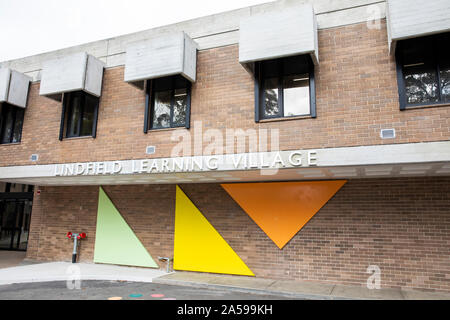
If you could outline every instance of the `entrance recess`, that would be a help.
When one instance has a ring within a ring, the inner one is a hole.
[[[33,192],[5,192],[0,194],[0,250],[11,250],[26,251],[31,217]]]

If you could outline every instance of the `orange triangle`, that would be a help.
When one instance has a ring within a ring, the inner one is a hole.
[[[323,181],[289,182],[251,183],[221,184],[226,191],[268,236],[281,250],[301,228],[327,203],[346,182],[346,180],[340,180],[336,181]]]

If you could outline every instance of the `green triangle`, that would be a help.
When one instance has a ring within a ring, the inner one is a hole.
[[[159,267],[134,233],[101,187],[100,186],[99,193],[98,212],[95,244],[94,257],[94,262],[99,263],[158,268]]]

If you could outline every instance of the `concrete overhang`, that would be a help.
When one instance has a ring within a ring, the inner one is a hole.
[[[388,33],[388,43],[391,55],[395,53],[396,43],[397,41],[450,31],[450,1],[446,0],[434,0],[430,1],[414,0],[387,0],[386,12]]]
[[[80,52],[88,52],[106,63],[106,68],[121,67],[125,65],[126,48],[131,44],[172,33],[184,31],[198,44],[198,50],[207,50],[224,46],[235,45],[239,43],[239,22],[244,18],[268,12],[285,9],[309,2],[313,4],[317,20],[318,29],[327,29],[385,18],[386,6],[385,1],[375,0],[318,0],[314,1],[296,0],[279,0],[198,18],[128,34],[88,43],[18,59],[0,62],[1,67],[9,67],[33,77],[33,81],[40,81],[43,65],[46,61],[55,59],[64,56]]]
[[[30,77],[9,68],[0,68],[0,104],[4,102],[22,108],[26,108],[27,101],[28,97],[29,85],[32,79]]]
[[[133,184],[213,183],[263,181],[286,181],[377,178],[439,176],[450,176],[450,141],[438,142],[334,148],[239,154],[220,156],[200,156],[180,158],[163,158],[80,163],[37,165],[8,167],[0,167],[0,181],[25,184],[62,186],[69,185],[110,185]],[[180,163],[187,164],[188,170],[180,169]],[[194,162],[198,165],[188,166]]]
[[[145,81],[151,79],[174,75],[181,75],[191,82],[195,82],[196,78],[197,44],[185,32],[176,32],[176,33],[165,35],[131,44],[126,48],[126,55],[124,81],[135,85],[142,88]]]
[[[305,54],[310,55],[314,64],[319,64],[317,22],[313,7],[309,4],[292,6],[282,9],[243,18],[240,23],[239,38],[239,62],[250,71],[254,62]]]
[[[56,100],[61,101],[63,93],[77,91],[84,91],[97,97],[101,97],[102,82],[103,78],[104,62],[85,52],[82,52],[65,56],[44,62],[40,87],[40,94]]]

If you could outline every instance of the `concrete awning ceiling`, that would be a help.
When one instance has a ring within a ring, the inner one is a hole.
[[[124,81],[142,87],[142,83],[146,80],[164,77],[174,75],[181,75],[190,81],[195,83],[196,77],[197,45],[185,32],[178,32],[176,33],[158,37],[128,45],[126,52],[126,57]]]
[[[31,78],[21,73],[11,69],[7,68],[0,68],[0,103],[4,102],[18,107],[25,108],[27,103],[29,85]]]
[[[422,177],[429,176],[450,176],[450,163],[435,162],[426,164],[385,165],[371,166],[355,166],[320,168],[281,169],[273,173],[268,172],[264,173],[260,170],[231,171],[227,172],[214,172],[174,173],[166,174],[162,173],[142,174],[123,174],[103,176],[82,176],[60,177],[34,177],[11,179],[0,179],[1,181],[24,184],[58,186],[95,185],[125,185],[148,184],[168,184],[191,183],[221,183],[244,182],[285,181],[325,180],[342,179],[361,179],[384,178]]]
[[[265,181],[286,181],[379,178],[441,176],[450,176],[450,141],[435,142],[332,148],[312,150],[296,150],[247,154],[235,154],[220,156],[204,156],[184,157],[185,168],[194,161],[203,165],[203,169],[193,165],[188,169],[180,169],[174,165],[174,161],[180,163],[181,158],[164,158],[78,163],[52,164],[0,167],[0,181],[5,182],[40,185],[105,185],[140,184],[211,183]],[[283,162],[284,166],[269,165],[278,157],[278,163]],[[295,165],[292,160],[295,153]],[[212,157],[218,157],[213,162]],[[312,163],[307,159],[313,159]]]
[[[392,54],[395,52],[396,42],[400,40],[418,37],[433,34],[446,32],[450,31],[450,0],[434,0],[430,1],[416,0],[388,0],[387,5],[386,12],[388,28],[388,38],[390,51]]]
[[[66,56],[45,62],[43,67],[40,88],[40,94],[56,100],[61,101],[62,94],[66,92],[83,91],[100,98],[101,94],[103,75],[104,63],[95,57],[84,52]]]
[[[304,54],[309,54],[314,64],[318,64],[319,60],[318,49],[317,22],[312,5],[302,5],[300,6],[293,6],[283,10],[260,14],[242,19],[240,23],[239,56],[239,62],[250,69],[253,62]]]

